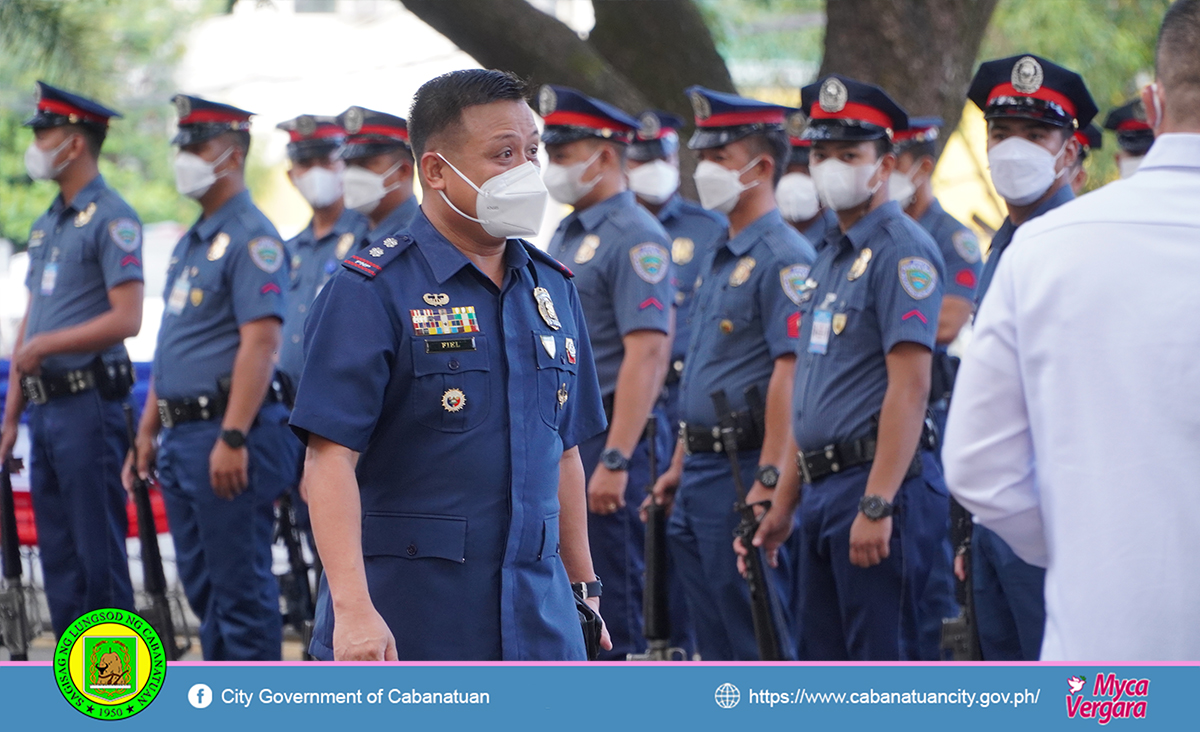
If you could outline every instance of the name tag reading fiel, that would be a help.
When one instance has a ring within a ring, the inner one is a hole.
[[[436,353],[460,351],[476,351],[475,337],[463,338],[427,340],[425,342],[426,353]]]

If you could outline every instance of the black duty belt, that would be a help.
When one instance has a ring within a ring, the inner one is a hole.
[[[193,398],[171,399],[157,399],[157,407],[162,427],[168,428],[195,421],[207,421],[221,418],[224,414],[227,404],[228,380],[223,378],[220,383],[223,392],[215,395],[201,395]],[[278,374],[272,381],[265,396],[263,404],[278,403],[286,403],[284,389]]]
[[[69,371],[59,375],[45,374],[35,376],[22,376],[20,382],[22,392],[29,403],[41,405],[53,399],[73,395],[97,388],[97,378],[94,370],[89,367]]]
[[[707,427],[680,423],[680,437],[684,442],[687,454],[706,453],[720,453],[724,451],[720,427]],[[736,439],[739,452],[761,449],[762,444],[762,431],[747,412],[734,413]]]
[[[810,484],[829,476],[852,468],[871,463],[875,459],[877,439],[874,435],[810,451],[803,451],[797,454],[797,463],[802,475],[803,483]],[[936,432],[928,418],[924,424],[917,452],[906,478],[920,473],[920,457],[922,451],[935,449],[937,443]]]

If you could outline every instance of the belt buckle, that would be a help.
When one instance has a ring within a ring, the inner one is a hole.
[[[683,445],[685,455],[691,455],[692,453],[690,446],[690,441],[686,422],[681,420],[679,423],[679,428],[678,432],[679,438]]]
[[[90,371],[80,369],[68,372],[65,377],[69,391],[73,394],[88,390],[94,386],[95,382],[94,374]]]
[[[711,433],[714,442],[713,443],[712,452],[717,453],[722,453],[724,450],[724,443],[722,437],[722,429],[719,425],[712,428]]]
[[[158,399],[156,403],[161,425],[167,428],[172,428],[174,425],[168,401],[164,399]]]
[[[802,483],[811,485],[814,482],[806,459],[803,451],[798,451],[796,455],[796,461],[802,477]]]
[[[48,395],[43,381],[40,376],[23,376],[20,381],[21,389],[28,402],[38,405],[44,405],[48,400]]]

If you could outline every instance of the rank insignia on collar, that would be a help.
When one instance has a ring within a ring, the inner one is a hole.
[[[589,234],[582,240],[581,244],[574,257],[575,263],[582,264],[591,260],[594,256],[600,243],[599,235]]]
[[[74,221],[74,225],[76,228],[80,228],[86,225],[92,220],[97,208],[95,202],[91,202],[84,210],[78,213]]]
[[[377,258],[383,255],[384,251],[381,247],[376,246],[371,248],[368,253],[369,253],[371,257]]]
[[[577,357],[577,353],[574,339],[568,337],[565,340],[565,349],[568,363],[575,364]]]
[[[686,265],[694,258],[694,243],[692,239],[684,237],[679,237],[674,239],[672,246],[672,260],[677,265]]]
[[[457,388],[449,388],[443,394],[441,400],[443,408],[448,412],[454,413],[462,411],[464,409],[466,401],[464,392]]]
[[[555,337],[552,335],[542,335],[539,336],[541,344],[551,359],[555,358],[557,351]]]
[[[415,335],[419,336],[442,335],[450,335],[464,333],[476,333],[481,331],[477,319],[474,306],[466,306],[447,309],[442,308],[435,310],[430,309],[410,310],[411,317]]]
[[[729,284],[734,287],[738,287],[746,283],[756,265],[756,260],[752,257],[747,256],[741,258],[738,262],[729,279]]]
[[[539,313],[548,326],[554,330],[559,330],[561,327],[561,323],[557,315],[555,308],[548,290],[542,287],[537,287],[532,291],[538,306]]]
[[[840,335],[846,327],[848,317],[846,313],[837,313],[832,316],[831,327],[832,325],[832,332],[836,335]]]
[[[394,237],[388,237],[382,241],[384,246],[390,249],[398,246],[398,240]]]
[[[423,297],[424,302],[432,306],[444,306],[448,304],[449,300],[449,295],[442,293],[425,293]]]
[[[853,281],[859,278],[865,273],[870,262],[873,254],[870,248],[864,248],[852,264],[847,276],[848,281]]]
[[[43,230],[33,230],[30,235],[28,244],[28,248],[35,248],[42,245],[45,234]]]
[[[346,232],[339,237],[336,247],[335,254],[338,260],[345,259],[355,241],[355,235],[350,232]]]
[[[220,232],[213,239],[206,256],[209,261],[217,261],[223,257],[230,242],[230,238],[228,234]]]

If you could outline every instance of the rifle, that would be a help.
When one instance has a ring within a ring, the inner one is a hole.
[[[132,408],[127,402],[123,407],[132,460],[132,490],[136,511],[143,572],[143,587],[150,604],[138,610],[138,614],[154,628],[162,643],[168,660],[179,660],[191,647],[191,640],[186,635],[183,645],[179,645],[167,593],[167,586],[150,497],[148,481],[141,478],[137,471],[138,457]]]
[[[982,659],[973,595],[973,576],[971,564],[971,547],[972,521],[970,513],[951,498],[951,534],[956,551],[963,559],[966,580],[960,582],[956,581],[956,599],[961,607],[958,617],[943,619],[941,645],[942,650],[951,652],[951,661],[977,661]]]
[[[17,530],[11,475],[13,471],[19,472],[23,468],[22,460],[12,458],[4,461],[0,471],[0,536],[2,540],[3,582],[0,586],[0,637],[9,649],[11,661],[28,661],[28,647],[32,637],[22,579],[22,567]]]
[[[722,446],[730,461],[732,475],[737,496],[734,511],[740,515],[741,520],[734,533],[746,550],[744,575],[749,589],[753,624],[760,660],[765,661],[786,660],[780,640],[780,633],[776,620],[772,595],[761,550],[751,544],[760,523],[754,511],[757,505],[769,511],[770,501],[753,504],[746,504],[747,492],[742,479],[738,455],[736,419],[723,389],[710,394],[719,420]]]
[[[643,614],[643,633],[648,645],[647,650],[641,654],[628,654],[627,661],[659,661],[686,660],[686,654],[683,649],[670,647],[671,633],[668,562],[666,538],[667,511],[652,500],[648,506],[644,542],[644,558],[645,564]],[[646,491],[651,497],[658,478],[656,439],[657,427],[656,415],[650,414],[643,437],[648,443],[649,471],[649,480]]]
[[[277,523],[277,539],[282,538],[288,554],[289,572],[279,578],[282,595],[285,601],[284,622],[293,627],[302,638],[304,660],[311,660],[308,650],[314,627],[315,609],[314,593],[309,580],[309,567],[304,558],[295,520],[291,492],[284,492],[278,500]]]

